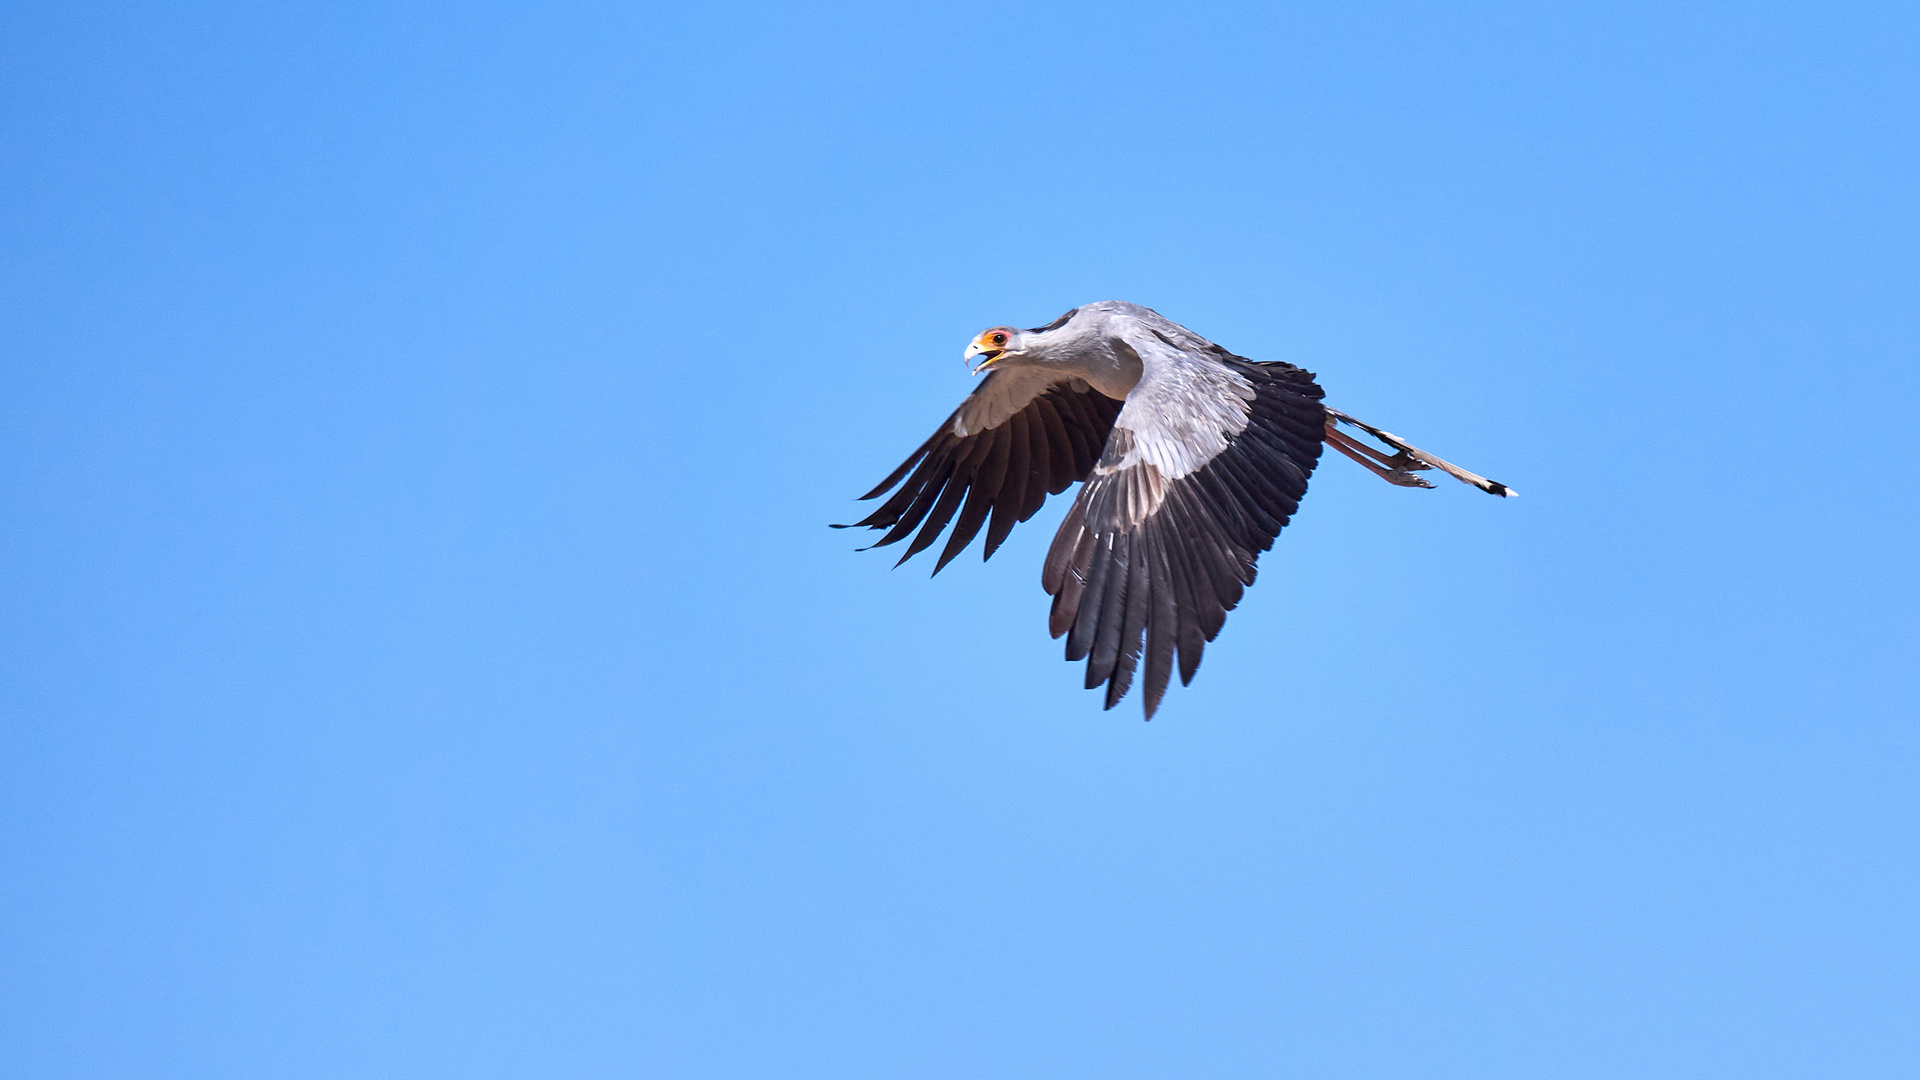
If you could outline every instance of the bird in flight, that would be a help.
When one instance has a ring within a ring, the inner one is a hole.
[[[1052,599],[1050,634],[1065,638],[1068,661],[1086,660],[1086,688],[1104,687],[1108,710],[1125,696],[1144,657],[1144,712],[1152,719],[1177,664],[1183,686],[1191,682],[1203,653],[1255,577],[1256,561],[1294,514],[1325,444],[1396,486],[1431,488],[1418,472],[1436,469],[1502,498],[1517,492],[1414,447],[1395,436],[1324,405],[1314,374],[1285,362],[1258,362],[1240,357],[1148,308],[1109,300],[1075,308],[1043,327],[1024,330],[999,325],[977,335],[964,354],[985,377],[937,432],[862,500],[893,492],[872,514],[848,527],[886,530],[873,548],[913,538],[896,566],[933,545],[950,523],[954,526],[933,568],[936,574],[986,527],[983,556],[990,558],[1017,522],[1029,519],[1049,496],[1084,481],[1045,558],[1041,584]],[[1369,434],[1394,452],[1383,452],[1338,429],[1344,424]]]

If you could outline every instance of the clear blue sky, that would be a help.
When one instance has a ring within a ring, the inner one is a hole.
[[[11,4],[0,17],[0,1054],[5,1078],[1462,1078],[1904,1078],[1920,1075],[1920,495],[1920,10],[1909,4],[740,5]],[[1148,304],[1243,354],[1315,369],[1336,405],[1519,488],[1522,499],[1395,489],[1332,457],[1194,683],[1143,725],[1135,702],[1105,714],[1048,637],[1038,569],[1061,499],[984,564],[970,554],[933,581],[828,529],[970,389],[959,355],[972,333],[1108,297]]]

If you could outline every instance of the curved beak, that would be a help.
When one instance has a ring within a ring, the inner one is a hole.
[[[1004,349],[985,345],[977,339],[969,345],[963,357],[963,362],[971,362],[976,355],[985,357],[980,363],[972,368],[972,373],[978,375],[988,370],[995,361],[1004,353]]]

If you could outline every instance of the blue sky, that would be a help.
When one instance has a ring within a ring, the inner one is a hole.
[[[11,4],[0,32],[0,1038],[15,1077],[1461,1077],[1910,1077],[1920,1068],[1920,687],[1915,657],[1920,12],[1906,4],[754,5]],[[969,390],[959,353],[972,333],[1108,297],[1148,304],[1239,352],[1317,370],[1331,403],[1522,490],[1522,499],[1394,489],[1332,457],[1196,679],[1143,725],[1134,700],[1107,714],[1047,637],[1038,562],[1065,503],[1055,499],[987,564],[965,556],[933,581],[828,529]]]

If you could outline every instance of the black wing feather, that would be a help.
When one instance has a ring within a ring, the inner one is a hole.
[[[962,436],[954,434],[956,414],[863,499],[874,499],[899,486],[872,514],[848,527],[886,530],[873,547],[883,547],[914,536],[900,562],[930,547],[951,522],[953,529],[935,564],[934,574],[967,547],[985,525],[988,531],[983,554],[989,558],[1016,524],[1036,514],[1050,494],[1057,494],[1089,474],[1123,404],[1080,383],[1060,383],[1050,386],[997,427]]]
[[[1031,445],[1027,430],[1025,412],[1012,414],[1006,424],[1009,453],[1005,479],[993,509],[983,545],[983,560],[991,557],[1019,521],[1029,476]]]

